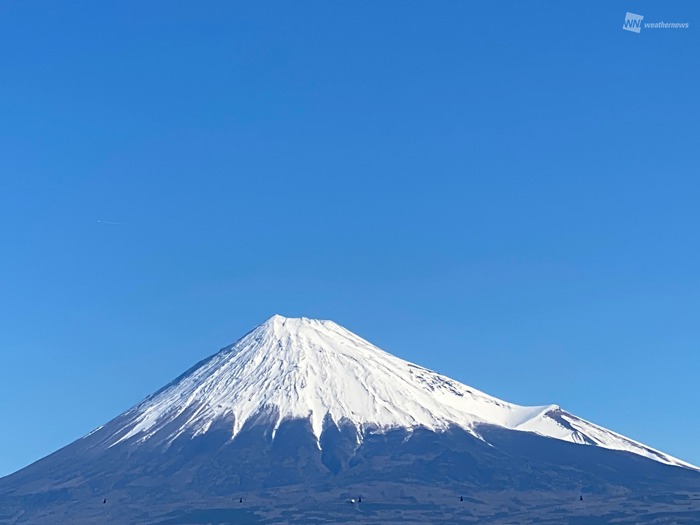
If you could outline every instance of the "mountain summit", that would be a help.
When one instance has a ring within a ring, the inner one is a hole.
[[[119,525],[371,523],[382,524],[429,523],[549,524],[574,523],[700,523],[700,471],[689,464],[576,417],[555,405],[525,407],[502,401],[442,375],[390,355],[333,322],[274,316],[234,343],[201,362],[148,398],[80,439],[0,481],[0,524],[36,525],[109,523]]]
[[[684,462],[574,416],[554,405],[525,407],[502,401],[437,373],[391,355],[332,321],[303,318],[286,318],[276,314],[235,343],[200,363],[166,387],[125,414],[121,425],[107,441],[111,445],[130,440],[140,442],[155,438],[168,443],[183,435],[193,437],[205,433],[214,425],[225,421],[230,427],[230,437],[234,440],[247,422],[270,420],[273,439],[282,421],[293,419],[309,419],[315,438],[319,441],[326,425],[342,423],[355,425],[359,442],[366,432],[381,432],[396,428],[441,431],[456,426],[481,439],[480,425],[489,425],[529,432],[570,442],[632,452],[671,465],[693,467]]]

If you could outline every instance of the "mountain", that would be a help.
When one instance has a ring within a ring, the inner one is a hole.
[[[544,523],[617,521],[635,523],[700,522],[700,470],[687,463],[573,415],[555,405],[525,407],[502,401],[437,373],[390,355],[331,321],[274,316],[236,342],[203,361],[131,409],[63,449],[7,477],[0,479],[0,523],[370,523],[415,522]]]

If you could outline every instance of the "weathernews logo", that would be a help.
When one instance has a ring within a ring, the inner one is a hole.
[[[624,22],[623,29],[631,32],[640,33],[642,24],[643,17],[644,16],[628,12],[627,11]]]
[[[657,22],[643,22],[644,16],[637,14],[627,12],[625,16],[624,23],[622,29],[631,32],[640,33],[642,28],[649,29],[687,29],[691,25],[687,22],[665,22],[661,21]]]

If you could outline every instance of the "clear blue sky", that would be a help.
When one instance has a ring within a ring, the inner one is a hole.
[[[575,414],[700,465],[700,239],[700,4],[605,0],[590,2],[415,2],[122,2],[118,3],[5,1],[0,8],[0,475],[9,473],[65,445],[120,413],[195,363],[275,313],[333,319],[385,349],[509,401],[524,404],[558,403]],[[627,9],[646,16],[645,21],[690,21],[690,30],[621,30]]]

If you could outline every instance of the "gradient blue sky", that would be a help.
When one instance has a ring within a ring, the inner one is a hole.
[[[522,404],[558,403],[575,414],[700,465],[699,373],[700,369],[700,48],[700,3],[631,1],[559,2],[119,2],[38,2],[23,0],[0,5],[0,475],[8,474],[89,432],[273,314],[331,318],[390,352],[439,371],[496,396]],[[688,21],[690,30],[621,30],[626,10],[645,15],[647,21]]]

